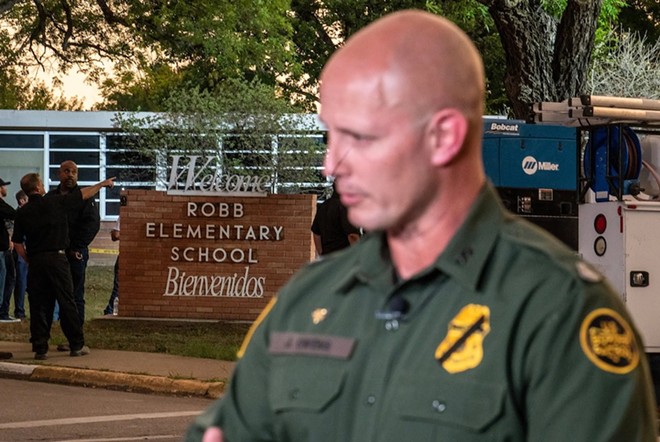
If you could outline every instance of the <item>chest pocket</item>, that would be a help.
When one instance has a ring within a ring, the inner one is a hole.
[[[275,360],[272,368],[269,389],[271,405],[275,412],[295,411],[321,412],[338,396],[342,389],[345,378],[345,372],[342,364],[333,364],[328,361],[321,362],[316,358],[294,357],[283,357]]]
[[[428,378],[408,376],[401,384],[396,394],[397,411],[403,420],[412,420],[432,423],[474,433],[483,431],[503,413],[505,389],[503,385],[473,382],[454,379],[439,383],[437,378]]]

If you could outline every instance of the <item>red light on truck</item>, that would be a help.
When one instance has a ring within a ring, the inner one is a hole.
[[[605,231],[607,227],[607,220],[605,216],[606,215],[600,214],[595,217],[594,222],[594,227],[595,231],[599,234],[603,234]]]

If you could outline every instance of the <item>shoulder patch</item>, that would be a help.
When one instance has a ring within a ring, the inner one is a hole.
[[[584,319],[580,328],[580,342],[583,352],[592,363],[604,371],[616,374],[627,374],[638,366],[640,357],[639,350],[631,327],[625,319],[617,312],[608,308],[599,308],[588,314]]]

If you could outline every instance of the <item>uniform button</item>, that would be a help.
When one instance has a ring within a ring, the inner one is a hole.
[[[289,399],[294,400],[298,399],[300,394],[300,390],[298,389],[294,389],[289,392]]]
[[[389,331],[397,331],[399,328],[399,324],[398,320],[394,319],[385,322],[385,329]]]
[[[369,395],[366,401],[367,405],[374,405],[376,402],[376,397],[373,395]]]
[[[445,411],[446,409],[446,405],[445,403],[438,400],[434,400],[432,403],[432,407],[438,412],[441,413]]]

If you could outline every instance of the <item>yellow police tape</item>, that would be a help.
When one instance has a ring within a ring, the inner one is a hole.
[[[91,253],[103,254],[118,255],[119,251],[118,250],[110,249],[90,248],[89,251]]]

